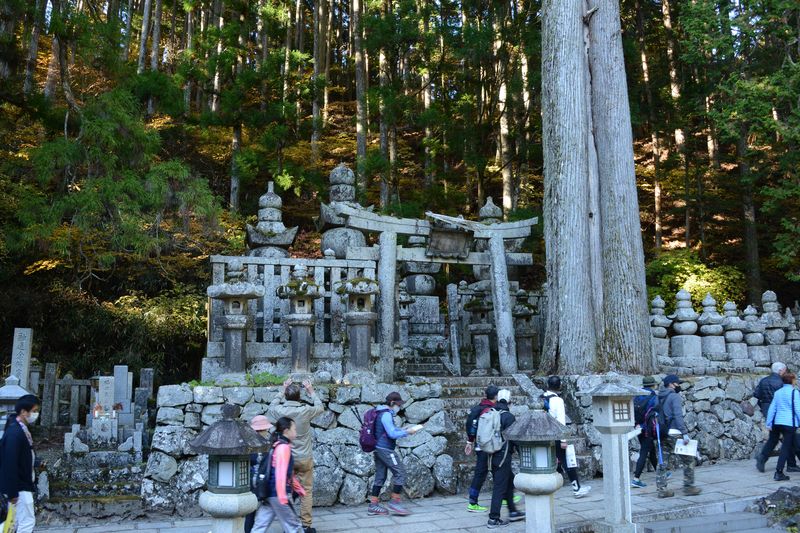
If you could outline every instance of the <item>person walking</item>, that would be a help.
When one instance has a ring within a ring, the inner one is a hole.
[[[305,493],[304,488],[294,475],[293,469],[294,461],[291,443],[297,435],[296,423],[288,417],[281,417],[276,421],[273,437],[271,461],[268,470],[267,485],[268,489],[266,501],[262,500],[256,512],[252,533],[266,533],[274,519],[278,519],[282,526],[284,533],[303,533],[303,527],[289,498],[295,493],[302,497]],[[264,472],[266,468],[260,468],[258,472]]]
[[[489,385],[485,391],[485,398],[478,404],[471,409],[466,420],[466,429],[467,441],[464,452],[468,457],[474,449],[476,456],[476,464],[471,484],[469,490],[469,502],[467,508],[468,512],[486,512],[488,509],[484,506],[479,505],[478,501],[481,489],[486,479],[489,469],[488,455],[475,445],[475,441],[477,432],[478,420],[482,414],[493,407],[496,401],[499,388],[493,385]]]
[[[782,377],[787,370],[786,364],[780,362],[774,362],[771,368],[771,374],[761,379],[755,389],[752,396],[758,400],[758,404],[766,422],[769,409],[773,399],[774,394],[784,386]],[[756,457],[756,467],[759,472],[765,472],[765,465],[768,459],[777,445],[781,437],[781,432],[773,427],[769,434],[768,438],[759,454]],[[787,461],[788,463],[787,472],[800,472],[800,468],[797,467],[795,455],[791,454]]]
[[[643,488],[648,485],[641,481],[640,477],[649,459],[654,469],[657,469],[658,463],[655,446],[656,436],[653,425],[653,417],[657,415],[658,399],[655,389],[657,382],[653,376],[644,376],[642,386],[645,393],[634,398],[634,407],[635,423],[637,427],[641,428],[641,432],[638,436],[640,447],[639,455],[630,486],[637,488]]]
[[[7,417],[3,438],[0,442],[0,493],[4,493],[14,507],[14,520],[17,533],[32,533],[36,524],[33,494],[36,490],[34,485],[35,475],[34,471],[35,455],[33,448],[33,441],[29,428],[39,418],[40,400],[34,394],[23,395],[16,403],[14,413]]]
[[[658,465],[656,478],[657,494],[659,498],[674,497],[674,491],[668,489],[668,469],[671,463],[680,463],[683,467],[684,494],[689,496],[700,495],[701,489],[695,486],[695,457],[673,453],[679,438],[687,445],[689,441],[687,428],[684,419],[682,405],[682,399],[680,395],[682,381],[677,375],[669,374],[663,380],[663,387],[658,391],[659,403],[659,432],[662,448],[663,462]]]
[[[549,376],[547,383],[547,390],[543,395],[546,411],[561,424],[566,425],[566,417],[564,401],[558,394],[561,390],[562,384],[559,376]],[[558,462],[558,471],[563,473],[565,470],[572,486],[573,494],[574,498],[582,498],[591,491],[591,486],[587,485],[581,485],[576,467],[567,467],[566,456],[567,443],[564,439],[556,445],[556,455]]]
[[[504,440],[502,446],[491,455],[490,462],[493,479],[493,488],[487,528],[492,529],[508,525],[510,522],[524,519],[525,513],[516,509],[514,498],[514,487],[513,483],[514,475],[512,470],[511,461],[514,448],[514,443]],[[511,394],[509,390],[503,389],[497,392],[497,401],[492,409],[499,412],[500,424],[500,434],[515,422],[515,416],[510,412],[509,405]],[[501,509],[503,501],[507,503],[509,513],[507,521],[501,518]],[[484,423],[488,418],[479,418],[479,423]]]
[[[292,441],[292,448],[294,459],[294,471],[305,490],[305,495],[301,498],[300,511],[300,517],[303,524],[304,533],[317,533],[312,525],[313,485],[313,473],[314,467],[312,445],[313,436],[311,429],[311,420],[324,411],[324,406],[316,393],[310,381],[306,380],[302,384],[311,400],[312,406],[301,401],[301,387],[288,378],[283,385],[283,392],[274,399],[270,404],[267,415],[273,422],[283,417],[291,418],[295,422],[297,435]]]
[[[783,441],[774,476],[774,481],[787,481],[791,478],[783,473],[783,469],[788,459],[794,455],[794,436],[797,428],[800,423],[800,393],[794,388],[795,376],[792,372],[786,371],[781,376],[783,386],[775,392],[767,414],[766,425],[771,434],[775,431],[780,433]]]
[[[264,415],[255,415],[252,419],[250,423],[251,428],[264,438],[269,440],[269,431],[273,426]],[[261,461],[268,455],[261,452],[250,455],[251,479],[257,474]],[[251,533],[254,525],[255,517],[255,511],[245,516],[244,533]]]
[[[405,480],[406,473],[402,459],[396,451],[396,440],[414,434],[418,429],[414,427],[407,429],[398,428],[395,424],[394,416],[401,410],[404,402],[398,392],[390,392],[386,397],[386,403],[376,407],[377,415],[374,433],[377,443],[373,453],[376,469],[375,476],[369,499],[368,515],[387,515],[391,513],[403,516],[411,514],[409,510],[401,504],[401,494]],[[391,498],[386,507],[379,503],[379,495],[388,475],[388,471],[392,471],[392,489]]]

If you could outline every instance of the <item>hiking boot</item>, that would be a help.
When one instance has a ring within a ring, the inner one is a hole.
[[[638,479],[632,479],[631,482],[631,486],[635,488],[643,488],[647,487],[647,484]]]
[[[577,490],[573,490],[573,496],[576,498],[581,498],[583,497],[591,491],[591,486],[586,485],[582,486],[581,487],[581,488]]]
[[[692,487],[684,487],[683,491],[684,495],[691,496],[699,495],[702,491],[703,490],[695,486],[690,486]]]
[[[396,515],[402,516],[406,516],[412,514],[409,510],[404,507],[399,501],[390,501],[387,505],[388,510],[392,513]]]
[[[657,494],[658,498],[664,498],[673,497],[674,495],[674,491],[667,489],[663,489],[665,490],[658,490]]]
[[[507,520],[499,519],[489,519],[487,523],[487,529],[495,529],[501,527],[507,526],[511,523]]]
[[[519,511],[512,511],[514,512],[510,512],[508,516],[508,520],[512,522],[515,521],[524,520],[525,518],[525,512]]]
[[[520,503],[522,499],[521,495],[517,494],[515,494],[513,498],[513,501],[516,505],[516,503]],[[501,505],[507,505],[507,500],[503,499],[501,503]]]
[[[763,473],[765,472],[765,468],[766,458],[759,454],[756,458],[756,467],[759,472]]]
[[[781,471],[776,471],[773,478],[776,481],[787,481],[791,478],[790,477],[786,475]]]
[[[389,514],[389,511],[383,506],[378,503],[370,503],[368,507],[368,515],[382,515],[384,516]]]
[[[470,503],[467,507],[467,511],[469,512],[478,513],[482,513],[488,511],[488,507],[482,506],[477,503]]]

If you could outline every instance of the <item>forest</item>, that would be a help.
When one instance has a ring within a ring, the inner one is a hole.
[[[327,174],[341,161],[355,169],[361,203],[385,213],[419,217],[427,210],[473,218],[491,196],[510,220],[541,216],[544,192],[542,122],[543,11],[553,6],[546,0],[5,0],[0,5],[0,295],[0,355],[9,360],[13,327],[34,327],[34,353],[83,377],[117,364],[157,367],[164,380],[196,377],[204,349],[209,255],[244,253],[244,224],[255,222],[258,198],[272,179],[284,198],[284,222],[302,227],[293,254],[320,254],[313,219],[327,194]],[[783,306],[800,298],[800,9],[797,0],[569,0],[588,22],[599,4],[619,4],[648,292],[664,296],[670,310],[677,289],[688,287],[696,304],[710,291],[719,303],[758,304],[763,290],[775,290]],[[525,245],[537,264],[528,275],[529,285],[545,282],[545,246],[541,228]]]

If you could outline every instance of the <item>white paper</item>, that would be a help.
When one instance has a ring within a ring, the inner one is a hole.
[[[537,467],[540,467],[548,464],[548,448],[541,446],[534,447],[535,453],[535,463]]]
[[[691,456],[692,457],[696,456],[698,447],[698,440],[689,440],[688,444],[684,444],[683,439],[678,439],[675,448],[674,453],[681,455]]]
[[[422,429],[424,425],[420,424],[416,424],[418,425],[411,426],[409,429],[409,430],[414,431],[418,431]]]
[[[234,487],[234,462],[218,462],[218,486],[223,487]]]
[[[577,468],[577,461],[575,449],[574,445],[569,444],[566,449],[566,464],[567,468]]]

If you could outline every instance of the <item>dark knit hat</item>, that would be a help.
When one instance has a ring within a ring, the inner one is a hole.
[[[497,386],[491,385],[486,388],[485,393],[487,399],[494,399],[498,396],[499,389]]]

